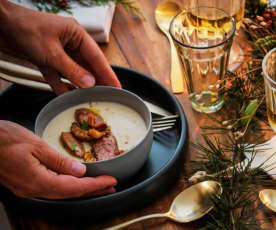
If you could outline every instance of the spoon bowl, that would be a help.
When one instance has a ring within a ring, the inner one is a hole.
[[[158,26],[163,32],[168,33],[169,31],[170,23],[174,16],[181,12],[181,9],[179,5],[173,2],[163,2],[159,4],[158,5],[155,11],[155,19]]]
[[[159,4],[158,5],[155,11],[155,19],[156,23],[161,31],[166,35],[169,41],[171,49],[171,71],[170,76],[172,91],[175,93],[180,93],[184,92],[184,85],[182,72],[181,67],[175,46],[171,37],[169,33],[169,30],[170,24],[174,16],[175,16],[182,11],[179,5],[173,2],[167,1],[166,1]]]
[[[106,229],[104,230],[115,230],[120,229],[134,223],[147,219],[164,217],[179,223],[185,223],[190,222],[196,220],[200,218],[209,212],[214,206],[213,202],[209,199],[211,196],[215,196],[220,197],[222,193],[222,187],[218,182],[214,181],[204,181],[191,186],[180,193],[174,200],[171,205],[170,210],[166,213],[158,213],[140,217],[126,222]]]
[[[180,223],[185,223],[193,221],[200,218],[209,212],[213,207],[213,203],[210,198],[213,194],[219,197],[222,193],[222,187],[218,182],[214,181],[205,181],[200,183],[196,184],[181,192],[174,200],[171,206],[169,213],[170,219]]]
[[[274,212],[276,212],[276,190],[270,189],[264,189],[259,192],[259,197],[262,203],[267,207]]]

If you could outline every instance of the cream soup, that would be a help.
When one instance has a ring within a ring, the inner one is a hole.
[[[76,109],[83,108],[92,108],[96,110],[102,117],[110,127],[113,134],[117,140],[119,149],[125,151],[129,150],[135,146],[143,139],[146,134],[146,125],[143,119],[137,112],[130,108],[121,104],[110,102],[94,102],[90,103],[87,103],[72,107],[66,110],[55,117],[48,125],[43,133],[42,138],[55,149],[60,152],[70,156],[78,160],[83,161],[83,159],[76,157],[69,153],[64,149],[63,145],[60,140],[61,132],[70,132],[71,125],[74,120],[74,114]],[[91,147],[87,144],[83,143],[86,151],[89,151]]]

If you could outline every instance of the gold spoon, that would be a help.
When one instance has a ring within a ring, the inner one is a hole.
[[[177,14],[181,12],[181,8],[176,3],[172,2],[166,2],[159,3],[155,11],[155,19],[157,24],[159,28],[167,37],[170,43],[171,49],[171,72],[170,76],[171,82],[171,86],[174,93],[180,93],[184,92],[183,77],[180,63],[178,57],[177,52],[172,39],[169,33],[169,29],[170,23],[173,17]]]
[[[259,197],[262,203],[274,212],[276,212],[276,190],[270,189],[264,189],[259,192]]]
[[[215,181],[205,181],[194,185],[183,191],[176,197],[171,205],[170,210],[166,213],[153,214],[137,218],[115,226],[104,229],[107,230],[115,230],[120,229],[129,225],[146,219],[163,217],[168,218],[173,221],[181,223],[185,223],[193,221],[203,216],[209,212],[213,207],[213,202],[208,198],[212,195],[217,195],[219,198],[222,193],[222,188],[220,184]]]

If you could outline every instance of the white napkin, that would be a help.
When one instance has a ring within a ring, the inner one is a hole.
[[[110,3],[104,6],[100,5],[96,5],[91,7],[84,7],[77,4],[72,5],[73,7],[72,12],[73,14],[71,15],[65,12],[60,12],[59,15],[66,16],[71,16],[75,18],[92,36],[97,42],[109,42],[109,35],[111,27],[112,19],[114,14],[115,8],[115,3]],[[9,0],[14,3],[19,4],[25,7],[32,9],[37,10],[36,8],[30,0]]]
[[[273,136],[272,138],[261,145],[256,147],[255,149],[257,152],[254,157],[254,158],[251,163],[251,168],[256,168],[260,166],[264,171],[274,179],[276,179],[276,136]],[[245,153],[245,154],[248,160],[252,159],[252,155],[249,153]],[[243,164],[247,165],[247,160],[245,160]]]

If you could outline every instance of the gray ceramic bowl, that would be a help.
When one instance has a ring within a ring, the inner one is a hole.
[[[95,162],[83,163],[87,166],[86,176],[111,175],[118,179],[119,183],[125,181],[135,174],[143,165],[147,159],[152,145],[153,137],[151,113],[143,101],[137,95],[125,90],[112,87],[102,86],[97,86],[89,89],[77,89],[61,95],[50,102],[43,108],[36,119],[35,128],[35,133],[41,137],[45,129],[51,120],[58,114],[71,107],[84,103],[95,101],[102,101],[119,103],[133,109],[139,113],[145,122],[147,129],[146,134],[140,143],[128,151],[118,156],[108,160]]]

